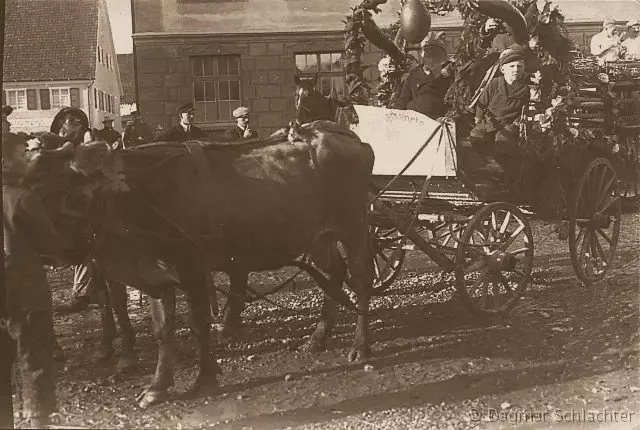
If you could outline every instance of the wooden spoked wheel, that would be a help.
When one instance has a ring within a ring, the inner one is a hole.
[[[429,242],[447,254],[455,256],[458,245],[466,227],[467,223],[447,222],[442,222],[429,229]]]
[[[482,208],[472,217],[463,233],[456,251],[455,267],[456,287],[459,295],[464,304],[474,313],[481,316],[497,316],[505,313],[516,304],[525,291],[530,279],[534,253],[533,239],[529,222],[517,207],[508,203],[500,202],[488,205]]]
[[[372,246],[372,250],[374,271],[374,292],[377,293],[381,292],[390,286],[398,276],[401,270],[405,257],[406,250],[402,248],[407,239],[395,228],[387,228],[372,226],[370,228],[370,237]]]
[[[597,158],[587,165],[576,188],[573,200],[570,202],[569,215],[569,241],[571,260],[577,277],[586,284],[592,284],[600,280],[604,277],[611,266],[619,238],[622,210],[621,205],[620,186],[616,172],[610,162],[604,158]]]

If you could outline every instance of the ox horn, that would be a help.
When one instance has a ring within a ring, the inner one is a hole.
[[[513,36],[517,44],[524,44],[528,42],[529,36],[526,19],[520,11],[512,4],[505,0],[470,0],[469,5],[478,12],[489,17],[498,19],[502,21],[509,27],[509,31]]]

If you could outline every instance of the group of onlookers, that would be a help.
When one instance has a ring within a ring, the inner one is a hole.
[[[605,64],[605,62],[610,62],[622,60],[640,60],[640,18],[635,18],[627,22],[625,31],[620,31],[613,19],[608,18],[603,21],[603,30],[592,37],[591,42],[591,54],[597,57],[600,64]]]

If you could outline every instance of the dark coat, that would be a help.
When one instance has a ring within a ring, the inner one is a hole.
[[[447,107],[444,100],[447,91],[451,83],[450,79],[441,74],[436,78],[426,75],[422,67],[417,67],[410,71],[403,85],[400,95],[393,105],[394,109],[408,109],[416,111],[435,119],[445,115],[447,111]]]
[[[513,123],[521,114],[523,107],[528,103],[530,95],[529,86],[524,81],[516,82],[512,85],[508,85],[504,77],[500,76],[492,79],[487,85],[478,100],[476,114],[477,119],[486,120],[487,114],[491,120],[495,120],[498,124],[502,126]]]
[[[159,140],[163,141],[184,142],[197,139],[204,138],[206,135],[206,133],[195,125],[190,125],[190,131],[187,133],[181,125],[177,124],[168,130]]]
[[[131,122],[125,129],[123,139],[124,147],[129,148],[146,143],[153,141],[152,133],[148,125],[142,122]]]
[[[112,145],[119,140],[121,140],[122,136],[117,130],[104,128],[103,129],[97,130],[95,134],[95,139],[100,140],[105,140],[108,144]]]
[[[244,138],[244,131],[237,125],[225,131],[225,138],[231,141],[236,141],[246,139],[258,138],[258,133],[254,130],[250,130],[250,135],[248,138]]]
[[[7,293],[8,308],[18,311],[37,311],[50,309],[50,303],[51,297],[40,255],[60,256],[62,252],[62,240],[39,197],[34,193],[19,185],[18,181],[11,178],[10,174],[3,172],[2,193],[3,191],[4,244],[5,286]]]

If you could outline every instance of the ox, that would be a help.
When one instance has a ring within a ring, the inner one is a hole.
[[[206,386],[216,386],[218,366],[209,344],[209,301],[204,272],[214,270],[245,277],[249,271],[273,270],[288,265],[304,265],[295,259],[304,254],[309,255],[316,266],[305,266],[331,297],[326,294],[320,319],[309,341],[313,349],[321,349],[333,328],[336,312],[335,298],[346,300],[340,289],[348,269],[351,279],[350,286],[357,295],[357,323],[349,359],[365,359],[369,353],[368,313],[373,270],[369,252],[367,216],[367,191],[374,158],[371,148],[350,131],[333,123],[318,121],[302,127],[295,138],[232,144],[193,142],[184,144],[154,143],[115,153],[101,142],[80,145],[71,164],[76,174],[65,173],[68,204],[74,210],[63,213],[52,211],[63,236],[92,240],[83,245],[81,254],[90,254],[99,270],[108,278],[143,291],[151,297],[151,312],[159,351],[156,372],[150,384],[137,399],[142,408],[162,401],[173,381],[172,349],[175,314],[175,286],[183,289],[189,301],[191,329],[198,341],[199,373],[189,393],[194,393]],[[56,171],[48,166],[47,157],[37,157],[36,182],[49,181]],[[124,182],[114,181],[127,191],[107,191],[120,171],[124,172]],[[85,214],[82,218],[69,223],[69,212]],[[338,251],[337,242],[342,244],[346,254],[346,261]]]

